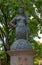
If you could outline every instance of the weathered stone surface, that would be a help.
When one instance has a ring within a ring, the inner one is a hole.
[[[11,50],[20,50],[25,49],[23,50],[28,50],[32,49],[32,46],[29,42],[29,41],[22,39],[18,39],[20,40],[16,40],[11,47]]]
[[[16,26],[15,33],[16,31],[16,39],[27,39],[29,31],[29,26],[28,28],[26,17],[25,18],[23,8],[19,8],[18,13],[19,14],[15,16],[11,22],[11,24],[15,24]]]
[[[10,65],[18,65],[16,64],[21,65],[34,65],[33,62],[33,56],[31,55],[19,55],[21,56],[17,55],[15,56],[11,56]],[[25,61],[25,59],[26,59],[26,60]]]

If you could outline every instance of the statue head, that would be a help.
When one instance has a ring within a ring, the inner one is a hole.
[[[18,14],[24,14],[24,10],[23,7],[20,7],[18,10]]]

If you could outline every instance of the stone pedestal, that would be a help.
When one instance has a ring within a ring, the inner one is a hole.
[[[7,52],[10,56],[10,65],[34,65],[34,63],[33,58],[36,52],[36,51],[33,50],[32,47],[33,46],[29,43],[30,42],[24,39],[17,39],[19,40],[15,40],[11,47],[10,51],[7,51]]]
[[[33,59],[34,55],[36,52],[33,50],[20,50],[14,51],[16,50],[10,50],[12,51],[8,51],[8,53],[10,56],[10,65],[34,65],[34,63]]]

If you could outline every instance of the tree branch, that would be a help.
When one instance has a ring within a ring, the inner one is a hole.
[[[10,49],[9,41],[8,38],[9,34],[8,25],[7,23],[8,19],[7,20],[8,17],[5,13],[1,7],[0,8],[1,8],[1,12],[2,12],[5,20],[5,24],[6,36],[6,44],[7,46],[8,44],[8,48],[6,45],[7,49],[7,50]]]
[[[42,22],[42,20],[34,13],[32,13],[33,17],[36,18],[39,23]]]
[[[4,49],[6,52],[6,47],[4,41],[3,35],[0,35],[0,37],[3,43]]]

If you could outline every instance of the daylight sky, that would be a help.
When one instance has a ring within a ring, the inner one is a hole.
[[[40,39],[37,37],[34,38],[34,40],[39,41],[41,44],[42,42],[42,33],[41,35],[39,30],[38,35],[40,38]]]

